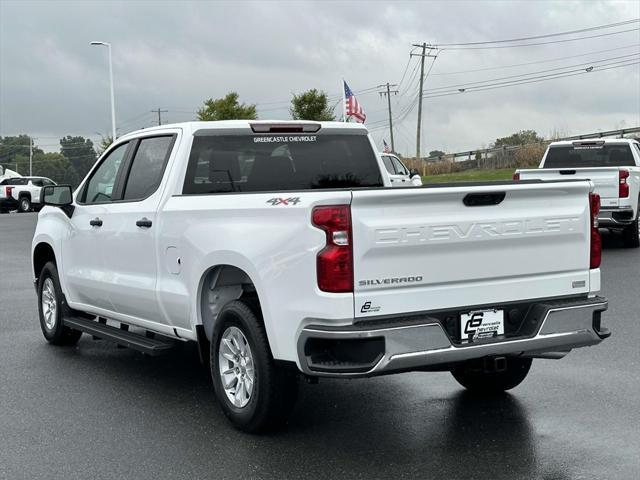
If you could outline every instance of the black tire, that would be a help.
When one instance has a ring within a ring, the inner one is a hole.
[[[24,196],[19,199],[18,211],[22,213],[30,212],[32,209],[32,205],[31,200],[28,196]]]
[[[296,371],[279,368],[274,362],[263,325],[258,317],[258,309],[253,310],[248,302],[237,300],[226,304],[220,313],[214,329],[210,352],[211,375],[217,400],[223,412],[235,427],[246,432],[254,433],[272,430],[284,424],[295,404],[298,390],[298,375]],[[253,362],[253,389],[246,405],[239,408],[228,397],[224,387],[220,368],[219,353],[223,335],[235,326],[245,337]]]
[[[70,328],[63,325],[63,317],[69,312],[69,308],[67,304],[61,289],[56,264],[53,262],[48,262],[44,266],[38,279],[38,304],[40,323],[41,329],[46,340],[53,345],[59,345],[68,346],[75,345],[80,339],[82,332]],[[47,316],[43,302],[43,296],[45,296],[50,300],[46,304],[51,305],[51,302],[55,302],[55,306],[52,316]],[[47,287],[51,288],[53,291],[52,299],[48,293]]]
[[[622,231],[623,242],[626,248],[636,248],[640,247],[640,238],[639,221],[637,216],[635,220],[628,226]]]
[[[493,394],[509,390],[519,385],[526,377],[530,369],[532,362],[532,358],[506,357],[506,369],[501,371],[486,371],[484,368],[484,359],[482,359],[466,362],[452,369],[451,373],[458,382],[469,391],[486,394]]]

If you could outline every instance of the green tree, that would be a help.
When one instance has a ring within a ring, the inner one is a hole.
[[[198,119],[202,121],[228,120],[239,119],[257,119],[256,106],[251,104],[240,104],[238,100],[239,96],[236,92],[230,92],[225,97],[217,99],[210,98],[204,102],[204,106],[197,112]]]
[[[496,147],[525,145],[539,143],[544,141],[543,137],[538,136],[537,132],[533,130],[522,130],[509,136],[504,137],[496,139],[494,146]]]
[[[438,150],[434,150],[430,151],[428,156],[431,157],[441,157],[445,155],[446,155],[446,153],[442,151]]]
[[[101,136],[101,140],[99,145],[97,149],[97,154],[100,155],[106,151],[113,142],[113,140],[112,136]]]
[[[60,139],[60,143],[61,147],[60,151],[70,162],[78,178],[83,178],[97,159],[97,155],[92,141],[81,136],[67,136]]]
[[[14,170],[23,175],[29,175],[29,145],[32,139],[29,135],[23,134],[16,136],[12,136],[0,137],[0,163],[4,168],[8,168]],[[44,152],[36,146],[34,141],[33,152],[34,156]]]
[[[73,167],[68,159],[60,153],[51,152],[49,153],[41,153],[34,155],[34,167],[33,171],[34,175],[47,177],[59,184],[70,184],[75,187],[78,183],[78,177]]]
[[[298,95],[294,94],[291,103],[290,114],[294,120],[335,121],[334,108],[328,106],[327,94],[323,91],[319,91],[316,89],[311,89]]]

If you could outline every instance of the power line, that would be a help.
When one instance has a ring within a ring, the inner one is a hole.
[[[400,85],[401,87],[404,80],[410,63],[412,58],[411,54],[410,53],[409,58],[405,67],[400,81],[398,85],[398,88],[400,88]]]
[[[605,33],[596,35],[586,36],[568,39],[543,42],[525,43],[510,45],[481,46],[479,47],[446,47],[440,49],[442,50],[473,50],[496,49],[523,47],[543,45],[560,43],[564,43],[594,38],[598,38],[632,32],[640,31],[640,28],[634,28],[632,29],[622,30],[614,32]]]
[[[640,53],[637,53],[613,57],[570,65],[543,70],[520,74],[494,78],[472,82],[462,83],[439,87],[435,87],[431,89],[427,90],[427,92],[435,92],[439,90],[443,90],[461,87],[464,87],[502,80],[521,77],[527,77],[533,75],[561,70],[565,70],[579,66],[596,64],[613,60],[631,57],[637,57]]]
[[[527,80],[507,82],[500,84],[490,85],[475,87],[461,91],[449,92],[431,95],[425,95],[424,98],[434,98],[453,95],[458,95],[462,94],[508,87],[510,86],[541,82],[555,79],[587,74],[588,73],[603,71],[635,65],[639,65],[640,61],[635,61],[631,62],[627,61],[627,63],[603,68],[603,66],[596,67],[592,70],[586,70],[573,73],[567,73],[543,76],[549,78],[543,78]],[[614,62],[618,64],[623,62]]]
[[[443,72],[433,73],[432,76],[444,76],[478,72],[483,71],[497,70],[501,69],[518,67],[544,63],[550,63],[562,60],[587,56],[595,54],[604,53],[626,49],[634,47],[640,47],[640,42],[628,45],[604,50],[594,51],[588,53],[573,55],[562,57],[558,57],[551,59],[542,60],[517,64],[505,65],[490,67],[468,70],[448,72]]]
[[[546,38],[569,35],[579,33],[583,33],[591,31],[609,28],[631,24],[640,22],[640,19],[633,19],[625,21],[591,27],[575,30],[556,33],[532,36],[508,39],[489,41],[458,43],[438,44],[437,47],[467,46],[492,44],[495,43],[509,43]]]

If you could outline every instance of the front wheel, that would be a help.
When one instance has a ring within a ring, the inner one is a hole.
[[[272,357],[264,327],[248,304],[240,300],[230,302],[221,311],[213,333],[212,346],[210,350],[210,368],[217,400],[224,413],[237,428],[249,432],[258,432],[276,428],[285,422],[296,401],[298,386],[298,376],[296,372],[277,367]]]
[[[43,335],[49,343],[56,345],[75,345],[83,333],[63,325],[63,317],[68,311],[69,307],[67,306],[61,290],[56,264],[52,262],[47,262],[43,268],[38,280],[38,300],[40,324]]]
[[[452,369],[451,373],[458,382],[467,389],[474,392],[488,394],[501,392],[512,389],[520,384],[526,377],[529,372],[532,362],[532,358],[504,357],[505,365],[499,371],[495,370],[487,370],[486,365],[483,359],[466,362]]]

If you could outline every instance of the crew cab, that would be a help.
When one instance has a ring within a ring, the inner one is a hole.
[[[55,182],[45,177],[25,177],[20,176],[2,179],[0,182],[0,211],[3,212],[16,209],[20,212],[28,212],[32,210],[41,208],[40,199],[41,188],[46,185],[55,185]]]
[[[594,191],[601,196],[601,208],[598,217],[599,226],[614,231],[621,232],[626,247],[640,248],[639,204],[640,200],[640,143],[633,139],[599,139],[597,140],[563,141],[551,143],[547,149],[538,169],[525,169],[516,171],[513,178],[528,179],[553,180],[571,178],[589,179],[595,184]]]
[[[594,225],[599,203],[590,180],[504,182],[392,188],[374,144],[363,125],[336,122],[219,121],[165,125],[127,134],[109,146],[74,193],[68,185],[43,187],[43,202],[32,244],[32,261],[42,333],[54,345],[76,345],[82,332],[157,356],[181,342],[197,342],[202,361],[210,368],[218,404],[234,425],[246,431],[259,431],[282,424],[295,403],[299,379],[367,377],[409,371],[450,371],[465,388],[483,393],[510,390],[525,379],[534,358],[561,358],[574,348],[596,345],[611,334],[601,321],[608,302],[597,294],[600,288],[600,236]]]
[[[385,152],[380,152],[379,154],[383,162],[385,169],[383,172],[389,176],[389,181],[393,187],[422,186],[422,180],[417,169],[409,170],[397,156],[393,154]]]

